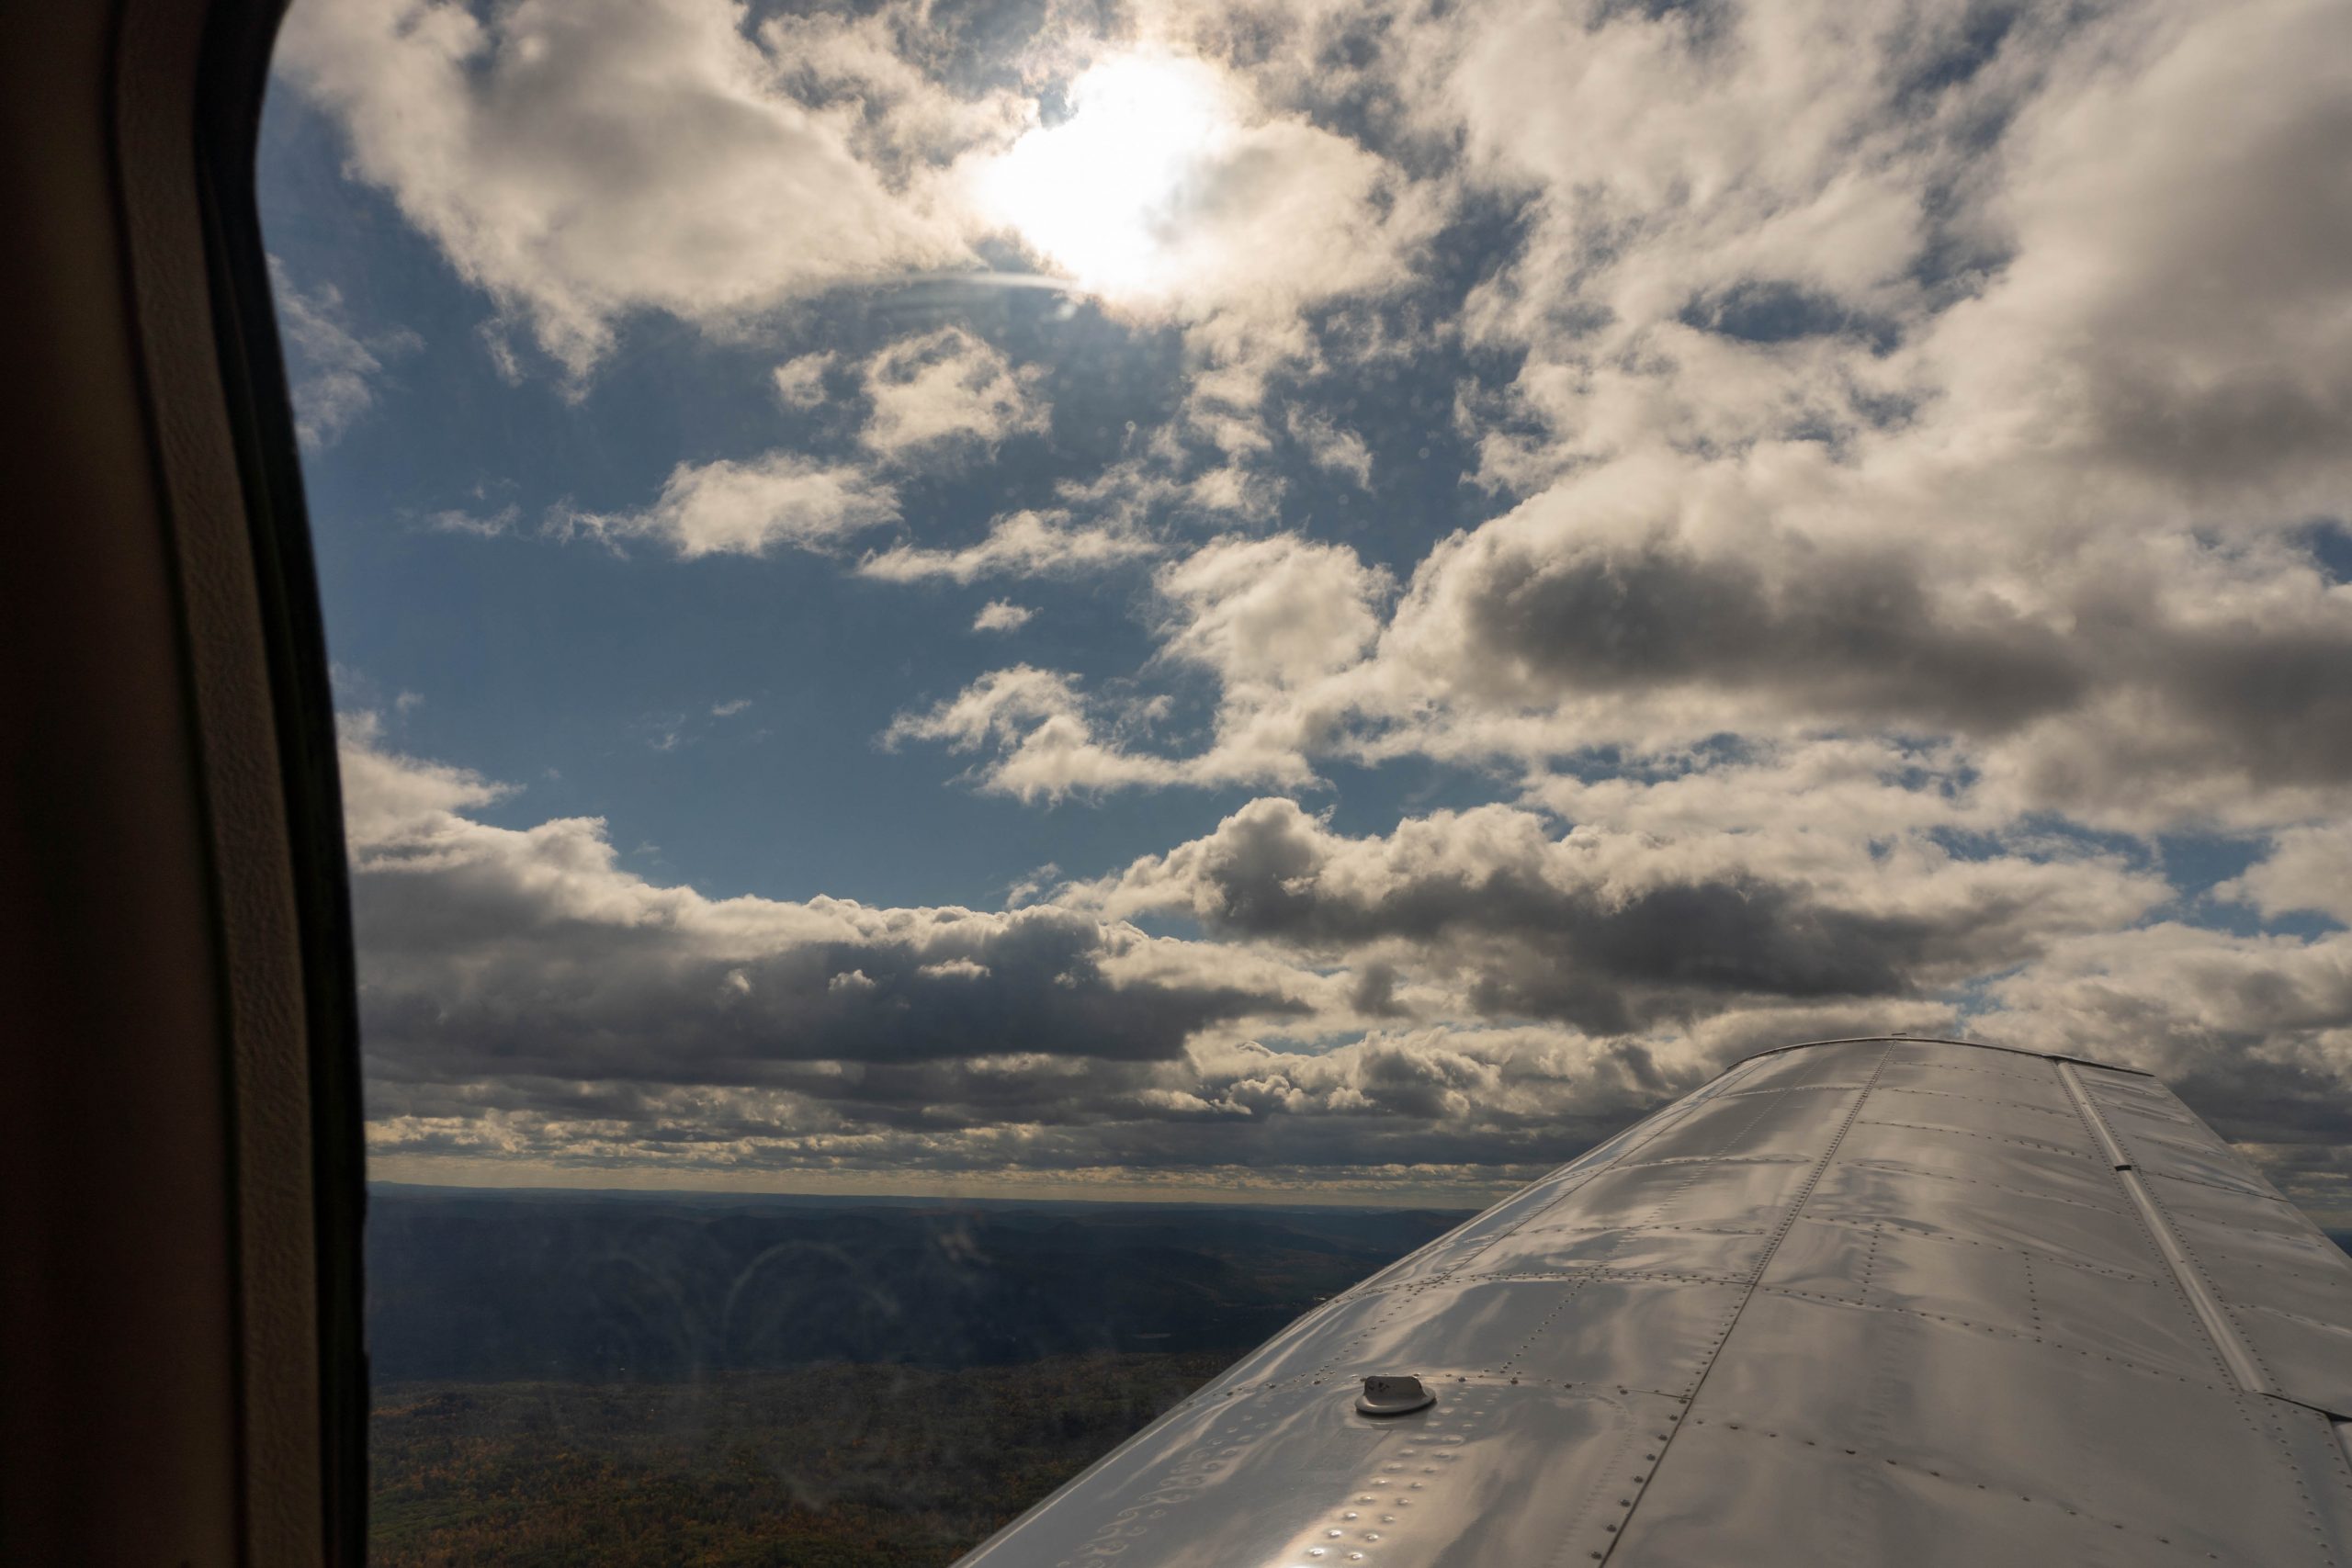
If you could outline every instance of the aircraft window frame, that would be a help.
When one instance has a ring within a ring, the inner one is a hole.
[[[254,172],[262,100],[285,0],[128,0],[118,17],[109,125],[156,468],[179,571],[179,610],[209,825],[230,1066],[245,1548],[248,1562],[365,1562],[368,1383],[363,1337],[364,1152],[358,1077],[356,991],[329,673],[295,434],[259,223]]]

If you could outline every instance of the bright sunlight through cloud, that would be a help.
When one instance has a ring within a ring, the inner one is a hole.
[[[1060,124],[1032,130],[979,176],[982,207],[1090,291],[1111,297],[1148,295],[1170,285],[1174,211],[1189,175],[1204,162],[1230,125],[1226,92],[1214,70],[1202,62],[1163,57],[1132,56],[1096,65],[1071,87],[1075,112]]]

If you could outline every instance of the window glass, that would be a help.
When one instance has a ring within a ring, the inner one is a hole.
[[[1863,1032],[1960,1034],[2154,1068],[2328,1224],[2352,1224],[2345,1132],[2352,974],[2352,323],[2340,171],[2344,10],[2322,4],[2035,7],[1520,0],[753,5],[705,0],[293,0],[274,61],[260,181],[340,708],[367,1080],[375,1550],[384,1562],[945,1563],[1287,1320],[1758,1047]]]

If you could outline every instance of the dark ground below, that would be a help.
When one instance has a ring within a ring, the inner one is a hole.
[[[950,1562],[1223,1368],[1223,1353],[1089,1354],[953,1371],[897,1366],[843,1365],[722,1376],[691,1384],[417,1383],[379,1388],[371,1428],[372,1562],[397,1565],[775,1564],[801,1568],[934,1568]]]

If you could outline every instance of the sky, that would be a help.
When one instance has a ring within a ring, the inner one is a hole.
[[[1539,1173],[1760,1047],[1902,1030],[2080,1055],[2154,1070],[2308,1208],[2352,1220],[2352,16],[2337,0],[2019,5],[1931,0],[989,0],[752,7],[711,0],[294,0],[277,52],[260,175],[341,713],[373,1171],[396,1180],[1471,1202]]]

